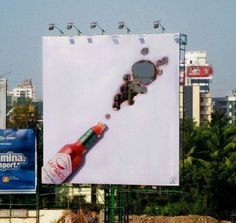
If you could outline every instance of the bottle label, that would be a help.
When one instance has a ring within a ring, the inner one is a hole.
[[[79,140],[84,146],[86,149],[90,147],[90,146],[94,144],[98,137],[97,136],[92,129],[90,129],[82,135]]]
[[[42,183],[54,184],[58,184],[63,183],[66,179],[72,172],[72,165],[71,158],[69,155],[61,153],[57,153],[53,158],[48,161],[47,162],[42,168]]]

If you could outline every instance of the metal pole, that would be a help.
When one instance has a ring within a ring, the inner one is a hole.
[[[12,197],[10,193],[10,207],[9,205],[10,209],[10,215],[9,218],[10,216],[9,221],[11,223],[12,211]]]
[[[111,185],[111,222],[114,223],[115,221],[115,193],[116,189],[115,191],[115,185]]]
[[[41,135],[40,136],[40,131],[38,127],[36,125],[35,127],[36,141],[37,141],[36,150],[36,160],[37,167],[36,165],[37,170],[36,171],[37,175],[36,186],[36,223],[40,223],[40,189],[41,181],[40,183],[41,177],[41,160],[39,159],[40,149],[40,144],[39,140]]]
[[[40,223],[40,212],[39,208],[40,204],[39,206],[40,199],[39,188],[39,184],[37,184],[36,189],[36,223]]]

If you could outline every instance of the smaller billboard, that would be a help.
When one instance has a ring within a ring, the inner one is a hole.
[[[34,130],[30,129],[23,129],[15,130],[11,129],[1,130],[0,128],[0,193],[32,193],[36,191],[36,156],[35,147],[36,149],[35,140],[35,134]]]
[[[187,77],[194,78],[204,78],[211,79],[213,74],[213,70],[212,66],[208,65],[206,66],[188,66],[187,69]]]

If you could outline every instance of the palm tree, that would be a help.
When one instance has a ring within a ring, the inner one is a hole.
[[[232,197],[236,200],[236,198],[231,194],[236,194],[236,152],[235,154],[236,146],[236,127],[228,124],[228,122],[223,113],[216,112],[212,114],[212,121],[209,123],[204,123],[194,129],[194,134],[190,134],[189,141],[185,146],[191,146],[187,148],[184,160],[185,176],[187,183],[185,188],[189,193],[189,198],[194,202],[201,198],[202,206],[203,207],[214,215],[220,214],[225,216],[226,210],[232,210],[234,208]]]

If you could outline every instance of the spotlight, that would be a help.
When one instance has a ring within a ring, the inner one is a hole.
[[[96,28],[97,24],[97,22],[91,22],[90,28],[92,29]]]
[[[105,31],[102,27],[98,25],[98,22],[91,22],[90,27],[91,29],[95,29],[97,27],[101,29],[102,33],[102,36],[105,32]]]
[[[68,23],[67,25],[67,29],[70,30],[72,29],[73,25],[73,23]]]
[[[75,28],[77,31],[79,36],[82,32],[74,25],[75,24],[71,22],[67,24],[67,30],[72,30],[70,29]]]
[[[54,24],[49,24],[49,31],[53,30],[54,28]]]
[[[55,30],[54,29],[54,28],[58,30],[60,33],[60,35],[64,35],[64,32],[55,25],[56,24],[51,23],[50,25],[49,23],[49,29],[48,27],[49,31]]]
[[[119,22],[118,24],[118,28],[121,29],[123,29],[125,27],[127,31],[127,33],[128,35],[131,31],[125,24],[124,22]]]
[[[154,29],[159,28],[159,22],[161,21],[154,21],[154,26],[153,24]]]
[[[120,22],[117,24],[119,24],[118,28],[121,29],[125,28],[124,27],[124,22]]]
[[[162,34],[165,30],[165,29],[160,22],[161,22],[159,19],[158,21],[154,21],[153,26],[154,29],[161,27],[162,31]]]

